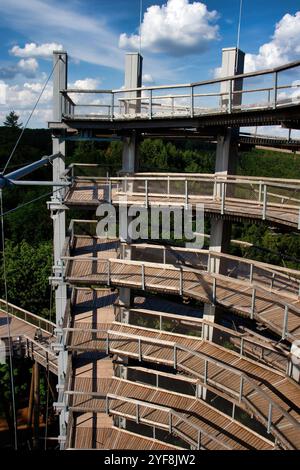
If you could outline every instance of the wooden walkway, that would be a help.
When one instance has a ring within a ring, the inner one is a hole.
[[[9,312],[7,317],[5,302],[0,299],[0,338],[7,341],[9,337],[9,332],[7,322],[9,317],[10,333],[13,347],[18,351],[26,356],[36,361],[45,368],[49,367],[52,372],[57,375],[57,357],[51,348],[52,343],[56,342],[56,338],[54,335],[54,324],[9,303]]]
[[[265,208],[261,198],[258,182],[253,183],[257,188],[253,189],[250,178],[247,188],[247,181],[242,181],[243,188],[242,192],[236,191],[237,197],[226,195],[234,192],[229,188],[222,201],[222,196],[215,197],[213,174],[212,176],[209,189],[202,189],[201,182],[198,182],[200,194],[193,192],[187,196],[183,190],[178,194],[175,190],[169,194],[166,188],[154,190],[149,190],[149,194],[145,193],[145,183],[137,178],[137,188],[133,191],[124,192],[117,188],[122,182],[115,183],[115,178],[111,181],[111,197],[107,180],[88,179],[84,180],[76,179],[67,194],[64,201],[67,206],[91,209],[96,209],[101,202],[107,202],[111,198],[113,205],[123,205],[125,196],[128,204],[133,204],[144,207],[166,207],[173,206],[184,207],[187,203],[195,208],[196,204],[203,205],[205,213],[215,216],[229,218],[236,221],[243,220],[261,221],[265,220],[276,225],[298,229],[299,225],[299,215],[300,201],[299,196],[300,186],[296,189],[282,188],[278,194],[274,194],[274,188],[269,189],[270,195],[266,196]],[[162,180],[166,185],[167,179]],[[135,178],[131,179],[135,184]],[[227,185],[233,185],[230,181]]]
[[[182,448],[151,438],[112,426],[105,427],[105,420],[107,420],[107,416],[100,413],[75,413],[73,417],[74,424],[72,437],[70,435],[70,443],[66,448],[66,450],[78,449],[83,450],[91,450],[95,449],[102,450],[111,450],[115,449],[130,450],[180,450]]]
[[[70,404],[72,412],[94,412],[103,413],[106,409],[112,416],[121,416],[133,421],[148,425],[153,425],[169,431],[170,415],[172,415],[172,433],[191,445],[197,445],[199,431],[202,435],[201,446],[206,449],[274,449],[274,444],[206,403],[193,397],[155,388],[147,385],[138,384],[130,381],[116,378],[109,380],[99,379],[95,373],[75,377],[73,393]]]
[[[283,338],[287,338],[291,342],[300,338],[300,301],[295,299],[288,302],[285,296],[275,295],[269,291],[242,281],[185,267],[177,267],[146,262],[118,260],[117,259],[105,260],[77,258],[69,258],[66,268],[66,280],[71,284],[94,285],[110,285],[140,289],[155,292],[175,294],[196,299],[204,302],[217,304],[230,309],[241,315],[252,318],[265,325]]]

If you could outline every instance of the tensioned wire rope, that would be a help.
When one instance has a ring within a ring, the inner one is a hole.
[[[4,213],[3,206],[3,191],[1,188],[0,193],[0,207],[1,227],[2,249],[2,262],[3,268],[4,290],[6,308],[7,326],[9,358],[10,383],[12,402],[13,425],[14,431],[14,449],[18,450],[17,422],[14,378],[13,369],[13,347],[10,324],[10,320],[8,308],[8,287],[6,265],[5,242],[5,234],[4,215],[11,212],[11,210]],[[37,107],[48,84],[53,74],[59,60],[59,56],[48,76],[36,101],[16,142],[4,167],[3,174],[4,174],[11,160],[12,159],[26,129]],[[22,207],[46,196],[44,195],[20,206],[18,208]]]

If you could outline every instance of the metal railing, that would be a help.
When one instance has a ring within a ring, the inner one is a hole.
[[[120,354],[134,357],[140,361],[148,360],[171,365],[176,369],[180,369],[195,376],[202,381],[203,386],[210,387],[219,391],[224,392],[232,398],[238,405],[244,405],[246,409],[255,415],[265,426],[268,433],[271,433],[289,448],[293,448],[293,444],[285,437],[283,432],[279,427],[291,426],[300,432],[300,424],[294,417],[290,415],[259,386],[243,372],[204,353],[190,349],[178,343],[149,338],[112,330],[107,332],[107,337],[108,353]],[[191,369],[185,364],[188,356],[192,358],[197,357],[197,370]],[[221,382],[220,375],[225,371],[232,376],[232,380],[226,382],[226,386]],[[156,353],[158,346],[165,349],[166,354],[162,357]],[[134,353],[130,347],[127,351],[126,347],[129,343],[133,344],[137,347]],[[117,343],[119,337],[119,347],[112,346],[113,343]],[[149,346],[154,346],[150,352]],[[259,397],[257,402],[255,397]],[[265,408],[267,412],[261,410]]]
[[[116,322],[130,326],[141,328],[141,332],[145,328],[167,333],[175,333],[179,335],[183,335],[187,334],[224,347],[239,353],[241,357],[252,358],[283,372],[290,376],[292,372],[289,360],[289,352],[277,346],[277,343],[262,337],[254,339],[250,337],[248,333],[241,333],[225,327],[216,323],[210,322],[202,318],[196,318],[188,316],[135,308],[129,310],[129,321],[123,321],[123,313],[124,307],[119,305],[114,305]],[[139,322],[140,318],[143,322],[142,326]]]
[[[281,322],[277,323],[264,317],[260,317],[256,307],[256,302],[261,299],[266,301],[266,294],[270,291],[259,285],[253,285],[230,277],[230,289],[227,284],[228,278],[222,275],[213,273],[208,274],[196,268],[178,267],[171,265],[160,265],[154,263],[114,259],[102,260],[92,257],[61,257],[70,264],[66,276],[67,281],[73,283],[95,282],[109,286],[114,285],[118,286],[135,287],[142,290],[147,290],[161,291],[179,294],[181,296],[185,295],[202,301],[231,307],[240,312],[247,315],[252,319],[256,319],[263,322],[284,339],[291,341],[298,338],[289,327],[289,319],[290,313],[300,318],[300,309],[283,297],[270,300],[270,308],[276,305],[281,315]],[[219,294],[218,287],[236,291],[244,301],[242,306],[228,304],[225,298]],[[202,279],[210,283],[210,288],[200,292],[197,291],[197,285],[201,286]],[[82,271],[82,263],[90,263],[90,269]],[[194,276],[194,281],[189,280],[189,275]],[[124,272],[126,266],[129,271]],[[155,273],[151,268],[155,268]],[[244,291],[246,286],[248,291]]]
[[[56,326],[55,323],[40,317],[39,316],[25,310],[10,303],[7,304],[6,301],[0,298],[0,311],[6,313],[10,316],[17,318],[29,324],[38,328],[43,331],[54,335]],[[8,304],[8,312],[7,310],[7,306]]]
[[[270,109],[275,109],[297,104],[300,100],[299,84],[294,79],[286,84],[282,84],[282,74],[300,66],[300,60],[283,66],[265,70],[192,83],[171,85],[141,87],[137,88],[112,90],[90,90],[68,89],[61,91],[64,101],[63,116],[72,119],[84,117],[107,120],[135,119],[136,117],[150,120],[163,117],[187,117],[192,118],[212,114],[227,114],[236,111]],[[254,87],[241,89],[241,85],[248,80],[254,79],[257,85]],[[88,96],[88,100],[75,102],[75,98],[79,96]],[[219,91],[220,84],[225,91]],[[79,107],[83,112],[76,112]],[[76,95],[74,100],[70,97]]]
[[[174,434],[190,444],[197,450],[204,449],[202,445],[203,438],[213,441],[224,450],[231,450],[233,449],[220,438],[205,430],[200,426],[194,423],[182,413],[177,412],[171,408],[131,398],[124,397],[116,394],[108,393],[106,397],[106,410],[107,414],[113,414],[127,417],[135,420],[137,424],[141,423],[148,424],[153,422],[142,415],[144,410],[150,410],[159,411],[166,415],[167,424],[155,420],[155,424],[164,429],[168,430],[170,434]],[[178,426],[182,422],[196,434],[197,438],[196,440],[193,439],[185,433],[181,432]],[[119,411],[119,405],[124,403],[129,404],[131,413]],[[116,409],[111,402],[118,401]]]
[[[169,341],[132,334],[121,331],[110,330],[106,331],[91,328],[91,332],[97,333],[101,332],[102,340],[105,345],[106,354],[117,354],[131,357],[136,359],[140,362],[147,361],[168,365],[177,370],[181,370],[197,378],[203,386],[218,393],[225,393],[228,399],[241,406],[249,413],[254,415],[265,427],[267,432],[273,435],[288,448],[295,448],[294,444],[287,439],[284,434],[284,428],[289,427],[300,431],[300,423],[262,389],[261,385],[257,385],[254,380],[242,371],[215,358],[206,353],[193,350],[177,342]],[[77,394],[96,396],[101,394],[97,392],[77,392],[67,391],[68,396]],[[189,367],[186,362],[189,357],[192,359],[197,358],[197,366]],[[226,372],[226,384],[222,383],[223,372]],[[271,392],[277,394],[271,385]],[[280,393],[277,398],[282,401]]]
[[[232,176],[208,175],[138,174],[130,176],[104,178],[96,178],[91,176],[75,177],[77,186],[84,182],[89,182],[93,188],[97,186],[102,192],[103,201],[115,204],[124,204],[126,195],[126,201],[144,207],[164,205],[185,206],[199,204],[213,204],[213,211],[219,211],[221,215],[228,214],[236,214],[240,216],[245,216],[244,206],[245,202],[248,208],[246,216],[250,218],[270,219],[275,222],[295,226],[300,230],[300,180],[284,181],[280,179],[275,179]],[[99,204],[98,199],[93,200],[91,195],[90,203]],[[285,214],[278,213],[277,208],[285,210]],[[70,201],[67,195],[66,202]]]

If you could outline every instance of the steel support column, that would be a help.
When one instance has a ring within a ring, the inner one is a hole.
[[[53,231],[54,259],[52,283],[55,288],[55,296],[56,322],[58,331],[62,328],[67,301],[67,287],[64,281],[64,275],[63,262],[61,258],[66,235],[66,221],[65,208],[63,204],[64,195],[66,190],[54,185],[50,203],[48,204],[53,222]],[[53,77],[53,119],[58,122],[62,120],[62,116],[64,112],[64,98],[60,92],[67,88],[68,58],[67,53],[63,52],[53,52],[53,62],[55,67]],[[53,153],[60,152],[60,157],[56,158],[53,163],[53,182],[64,181],[65,163],[65,142],[63,136],[57,137],[53,135]],[[58,353],[58,382],[57,389],[61,397],[65,383],[67,360],[67,353],[64,342],[64,334],[59,335],[60,342],[57,346],[56,350]],[[60,439],[61,447],[63,450],[66,433],[67,410],[63,399],[59,400],[60,422]]]
[[[229,174],[235,174],[238,152],[238,141],[239,129],[235,128],[224,128],[217,138],[217,143],[215,169],[215,173],[220,176],[225,176]],[[223,218],[211,220],[210,251],[228,253],[231,236],[231,223]],[[232,76],[242,74],[244,70],[244,58],[245,54],[240,50],[236,48],[226,48],[222,50],[222,61],[221,76]],[[221,96],[221,106],[230,113],[235,106],[241,105],[242,99],[242,94],[236,92],[242,90],[243,83],[241,79],[221,83],[221,93],[226,93]],[[218,259],[213,259],[209,268],[210,272],[221,273],[226,273],[226,263],[222,262]],[[204,312],[204,319],[214,323],[216,306],[212,305],[205,305]],[[224,189],[225,193],[223,197],[229,196],[233,189],[225,184]],[[221,201],[222,195],[217,193],[221,190],[221,185],[217,185],[215,197]],[[209,338],[211,339],[213,332],[211,327],[209,334]]]

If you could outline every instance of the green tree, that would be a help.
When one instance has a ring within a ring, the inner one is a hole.
[[[8,292],[9,301],[42,317],[46,317],[49,312],[49,301],[50,295],[48,278],[51,274],[52,262],[52,242],[42,242],[35,246],[32,246],[24,240],[15,245],[10,240],[6,240],[6,265]],[[3,290],[3,266],[1,275],[2,279],[1,286]],[[2,297],[4,292],[1,292]]]
[[[19,122],[19,115],[18,115],[13,111],[12,111],[6,116],[6,120],[4,122],[4,126],[7,127],[18,128],[22,127],[23,124]]]

